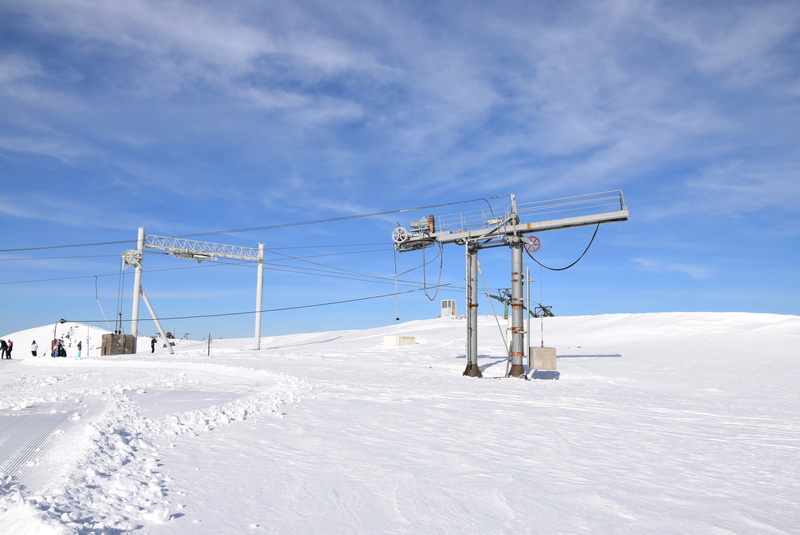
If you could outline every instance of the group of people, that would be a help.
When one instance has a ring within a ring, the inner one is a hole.
[[[67,351],[63,339],[55,339],[51,341],[50,356],[54,358],[59,357],[67,357]],[[39,347],[37,343],[34,339],[31,344],[31,355],[37,358]],[[81,358],[82,342],[78,340],[77,347],[77,358]],[[8,343],[9,346],[7,351],[8,357],[10,359],[11,347],[13,344],[10,340]],[[1,341],[0,348],[5,348],[7,344],[3,341]]]
[[[51,357],[55,358],[58,357],[66,357],[67,355],[66,348],[65,348],[63,340],[59,339],[55,339],[51,341]]]
[[[65,345],[63,339],[54,340],[51,341],[51,356],[55,358],[56,357],[67,357],[67,353]],[[82,347],[82,342],[78,340],[77,345],[77,353],[76,357],[79,358],[81,357]],[[38,347],[34,340],[32,347],[32,352],[33,356],[36,356]]]
[[[11,359],[11,355],[13,348],[13,341],[9,340],[8,341],[4,340],[0,340],[0,359]]]

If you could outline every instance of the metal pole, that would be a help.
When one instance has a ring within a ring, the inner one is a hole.
[[[153,308],[142,287],[140,287],[141,294],[146,306],[150,312],[151,316],[155,322],[159,332],[165,341],[170,354],[175,354],[173,349],[170,341],[167,337],[161,324],[155,313]]]
[[[139,227],[138,232],[137,246],[138,254],[138,261],[135,266],[135,270],[133,294],[133,299],[131,325],[131,332],[135,341],[138,334],[139,311],[140,303],[141,286],[144,244],[145,240],[145,231],[144,227]]]
[[[259,242],[258,251],[258,270],[257,277],[256,300],[255,327],[255,340],[254,347],[256,351],[260,349],[261,334],[262,314],[263,282],[263,276],[264,266],[263,262],[264,258],[264,244]]]
[[[523,272],[522,240],[517,236],[509,237],[509,243],[512,253],[512,271],[511,275],[512,291],[511,301],[512,315],[511,340],[509,357],[511,362],[508,377],[525,377],[525,371],[523,363],[524,326],[523,321]]]
[[[482,377],[477,358],[477,350],[478,346],[477,341],[478,335],[477,322],[478,316],[477,311],[478,303],[477,299],[478,293],[478,263],[477,256],[478,246],[473,242],[467,242],[466,247],[466,298],[467,320],[467,341],[466,345],[467,353],[467,365],[463,375],[474,377]]]

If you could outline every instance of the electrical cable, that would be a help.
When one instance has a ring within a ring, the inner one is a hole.
[[[360,272],[344,269],[316,262],[310,261],[303,257],[295,257],[276,252],[270,251],[272,253],[290,260],[296,260],[306,262],[306,263],[323,267],[346,273],[364,276],[372,276]],[[267,262],[265,260],[265,265]]]
[[[212,314],[186,316],[164,317],[159,317],[159,321],[178,320],[204,318],[222,317],[254,314],[258,312],[264,313],[285,311],[319,307],[350,303],[395,296],[396,293],[370,296],[345,300],[327,302],[269,309],[263,309],[259,311],[252,311]],[[68,321],[79,323],[102,323],[104,320],[70,320]],[[421,288],[399,292],[400,295],[424,290]],[[146,321],[156,321],[151,318],[139,318],[139,322]]]
[[[286,247],[271,247],[266,250],[268,251],[298,249],[328,248],[354,247],[359,246],[381,246],[385,248],[388,244],[384,242],[382,243],[351,244],[339,244],[317,245],[294,246]]]
[[[292,269],[266,268],[266,270],[271,271],[295,274],[298,275],[306,275],[322,277],[334,279],[355,280],[355,281],[385,284],[395,284],[390,278],[384,277],[362,278],[351,276],[319,273],[291,270]],[[399,284],[406,286],[420,287],[420,283],[416,281],[402,280],[398,280]],[[443,285],[439,284],[438,287],[450,287],[449,284]],[[429,288],[433,288],[433,286],[428,286]]]
[[[44,257],[11,258],[0,258],[0,262],[27,261],[50,260],[76,259],[99,258],[103,258],[118,257],[118,254],[111,255],[90,255],[68,256]]]
[[[184,235],[183,237],[199,236],[272,229],[314,224],[385,215],[392,213],[398,213],[461,204],[483,200],[489,206],[489,210],[493,213],[489,199],[498,198],[502,196],[494,196],[486,198],[466,200],[412,208],[339,217],[292,223],[201,233]],[[423,287],[402,292],[398,292],[398,286],[401,281],[398,277],[395,257],[395,293],[358,299],[340,301],[307,306],[319,306],[371,299],[394,295],[396,298],[401,294],[419,291],[423,291],[429,300],[434,300],[442,286],[441,282],[443,274],[443,245],[439,242],[439,259],[440,263],[438,279],[436,285],[429,286],[427,280],[427,262],[410,270],[423,268]],[[69,244],[0,250],[0,252],[29,251],[62,248],[112,245],[132,243],[134,240],[124,240],[78,244]],[[33,282],[40,282],[94,277],[96,298],[105,322],[109,324],[99,299],[98,286],[98,276],[112,276],[112,274],[93,275],[10,282],[0,282],[0,284],[7,284]],[[118,275],[117,311],[120,325],[122,321],[122,308],[124,297],[125,264],[123,260]],[[340,273],[351,274],[362,277],[367,277],[375,279],[386,279],[386,278],[334,267],[309,261],[302,258],[274,253],[295,260],[299,260],[329,268]],[[155,270],[150,271],[169,271],[181,269],[191,269],[199,267],[210,267],[215,264],[208,264],[204,266],[197,266]],[[49,259],[66,258],[87,258],[103,256],[117,256],[115,255],[100,255],[90,256],[63,257],[53,257]],[[273,309],[268,311],[287,310],[306,307],[300,306],[281,309]],[[351,254],[375,252],[378,251],[357,251],[343,254]],[[435,292],[432,297],[428,293],[429,288],[435,288]],[[347,278],[341,275],[319,275],[340,278]],[[362,246],[366,244],[352,244],[346,246]],[[403,284],[418,284],[407,281],[402,281]],[[399,320],[399,305],[396,311]],[[225,263],[222,265],[236,265],[231,263]],[[48,259],[48,257],[41,257],[37,259]],[[121,333],[121,324],[117,329]],[[430,262],[434,262],[437,258],[433,258]],[[331,246],[315,246],[319,247],[333,247]],[[179,318],[164,318],[168,319],[181,319]],[[363,278],[354,280],[367,280]],[[317,256],[328,256],[326,255],[313,255]]]
[[[352,280],[359,280],[367,282],[383,282],[382,279],[391,282],[393,277],[354,272],[362,278],[328,275],[323,273],[337,273],[337,268],[328,265],[332,271],[316,270],[321,273],[312,273],[310,268],[302,268],[298,266],[283,266],[272,261],[265,261],[265,269],[272,271],[299,274],[306,274],[318,276],[331,276],[331,278],[346,278]],[[232,262],[227,262],[222,259],[215,262],[211,262],[200,265],[194,265],[171,268],[152,269],[147,272],[151,273],[175,271],[193,269],[201,269],[231,266],[251,268],[255,267],[252,263]],[[29,283],[50,282],[90,278],[120,276],[120,273],[108,273],[104,274],[86,275],[63,277],[10,281],[1,281],[0,285],[23,284]],[[419,282],[399,279],[401,284],[418,286]],[[419,265],[406,272],[398,274],[401,276],[424,266]],[[350,270],[338,270],[347,274]],[[147,252],[147,254],[163,254],[167,253],[157,253]],[[279,269],[282,267],[294,269]],[[435,257],[430,262],[436,261]]]
[[[578,263],[584,256],[588,251],[592,244],[598,232],[600,224],[598,223],[595,229],[591,239],[588,244],[586,248],[580,256],[573,262],[566,267],[558,268],[552,268],[545,265],[538,261],[527,249],[523,247],[526,252],[530,258],[540,266],[546,269],[553,271],[563,271],[568,269],[572,267]]]
[[[441,281],[443,269],[443,244],[437,242],[439,249],[438,257],[440,260],[439,274],[436,286],[435,285],[436,291],[433,296],[429,296],[427,292],[427,270],[423,268],[423,286],[425,289],[425,295],[431,302],[435,299],[438,294],[439,288]],[[427,262],[425,262],[425,249],[423,249],[423,266],[427,266]],[[430,261],[433,262],[436,258],[436,257]]]
[[[433,205],[376,212],[329,218],[300,222],[277,224],[255,227],[190,234],[180,236],[181,238],[231,233],[249,232],[260,230],[268,230],[280,228],[334,222],[392,214],[429,209],[468,203],[504,197],[508,195],[499,195],[488,197],[443,203]]]
[[[130,243],[135,244],[137,240],[128,239],[126,240],[104,242],[87,243],[79,244],[71,244],[47,246],[29,247],[25,248],[5,249],[0,250],[0,253],[5,252],[12,252],[27,251],[42,250],[63,248],[84,247],[108,245],[116,245]]]
[[[333,222],[386,215],[456,205],[504,197],[508,195],[498,195],[487,197],[410,208],[399,209],[337,217],[299,222],[277,224],[246,228],[212,231],[181,235],[175,237],[182,238],[257,231]],[[130,243],[135,244],[137,240],[131,239],[115,241],[47,246],[7,249],[0,249],[0,253],[65,248],[123,244]]]
[[[46,282],[69,280],[81,279],[97,277],[104,277],[119,276],[119,273],[108,273],[104,274],[88,275],[64,277],[40,279],[13,281],[8,281],[0,282],[0,285],[19,284],[27,283]],[[150,273],[158,272],[173,271],[204,268],[217,267],[221,265],[234,265],[232,264],[217,263],[219,264],[211,264],[195,266],[187,266],[175,268],[168,268],[149,270]]]

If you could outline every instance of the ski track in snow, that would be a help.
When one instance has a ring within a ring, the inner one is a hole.
[[[298,400],[307,386],[294,378],[257,371],[216,365],[196,365],[182,371],[180,365],[170,364],[165,372],[136,371],[136,379],[117,385],[99,388],[88,387],[88,383],[102,382],[104,375],[102,371],[57,373],[40,378],[23,374],[17,379],[22,391],[47,389],[46,395],[29,395],[17,401],[5,399],[0,405],[0,459],[0,526],[14,526],[14,533],[42,533],[109,534],[136,531],[148,524],[164,522],[170,519],[168,492],[169,480],[160,472],[159,451],[170,437],[185,435],[195,436],[263,413],[281,416],[281,406]],[[200,390],[227,382],[235,382],[230,392]],[[73,385],[68,394],[59,388],[67,384]],[[74,365],[89,365],[89,361],[83,361]],[[81,397],[74,397],[75,386]]]
[[[63,461],[55,455],[53,450],[68,437],[75,434],[81,421],[90,421],[105,408],[105,401],[96,397],[85,400],[77,400],[48,403],[11,411],[0,411],[0,427],[3,437],[0,441],[0,472],[11,478],[17,484],[32,491],[39,490],[51,473],[58,470]]]

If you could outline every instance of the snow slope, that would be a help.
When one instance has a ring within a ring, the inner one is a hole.
[[[482,379],[463,377],[465,322],[446,318],[397,324],[379,329],[331,332],[263,338],[261,351],[252,351],[252,340],[219,340],[211,344],[180,340],[172,357],[164,349],[135,355],[59,359],[30,357],[0,362],[0,524],[3,533],[142,533],[163,534],[232,533],[619,533],[790,534],[800,525],[800,418],[797,414],[800,378],[800,317],[760,314],[679,313],[548,318],[544,324],[544,343],[558,349],[558,372],[530,374],[543,380],[505,379],[503,328],[493,316],[479,318]],[[386,347],[384,335],[416,336],[415,346]],[[27,343],[18,333],[10,336],[20,349]],[[540,324],[534,323],[533,338],[538,346]]]

